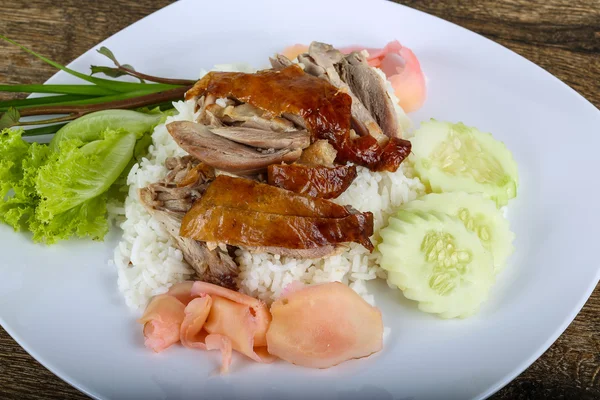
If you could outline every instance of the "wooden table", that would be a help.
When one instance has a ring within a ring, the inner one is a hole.
[[[549,71],[579,92],[596,106],[600,108],[600,0],[545,0],[461,1],[409,0],[400,2],[450,21],[479,33],[513,50]],[[158,9],[169,4],[170,0],[55,1],[51,0],[2,0],[0,8],[0,32],[62,64],[66,64],[102,40]],[[593,295],[571,325],[543,356],[511,383],[495,395],[492,399],[600,399],[600,286]],[[0,398],[58,399],[69,398],[83,399],[87,397],[59,379],[39,364],[8,336],[4,330],[0,328]],[[12,46],[0,42],[0,83],[42,83],[56,71]],[[7,99],[7,95],[0,95],[0,99]]]

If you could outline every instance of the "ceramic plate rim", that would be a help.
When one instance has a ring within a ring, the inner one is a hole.
[[[576,317],[592,294],[600,279],[600,264],[596,269],[596,276],[595,281],[591,281],[585,291],[581,293],[578,303],[553,332],[549,333],[547,339],[536,348],[528,358],[498,380],[496,384],[488,388],[485,392],[478,394],[478,397],[486,398],[494,394],[509,383],[532,364],[557,340]],[[36,350],[23,341],[16,331],[4,323],[4,318],[0,314],[0,322],[8,334],[26,351],[42,365],[65,382],[92,397],[99,399],[103,396],[88,389],[74,378],[54,365],[52,361],[41,357]],[[498,46],[536,67],[542,73],[549,75],[554,80],[562,85],[563,89],[567,88],[571,93],[576,95],[595,110],[599,112],[591,103],[571,87],[557,78],[541,67],[517,53],[494,41],[453,23],[440,18],[406,6],[389,2],[390,7],[402,7],[438,20],[445,24],[450,24],[467,32],[471,35],[476,35],[493,45]],[[71,66],[107,41],[134,27],[140,22],[171,7],[185,7],[186,1],[179,1],[171,4],[148,15],[98,43],[90,48],[67,65]],[[58,77],[63,77],[67,73],[59,71],[45,82],[50,83]]]

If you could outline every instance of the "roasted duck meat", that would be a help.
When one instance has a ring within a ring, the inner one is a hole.
[[[325,199],[336,198],[346,190],[357,176],[356,166],[350,165],[330,167],[322,166],[310,166],[299,164],[271,164],[268,169],[268,183],[272,185],[298,193]]]
[[[317,42],[312,42],[307,53],[298,56],[299,61],[304,67],[305,72],[326,80],[335,86],[348,93],[352,98],[352,125],[356,132],[362,136],[369,134],[376,138],[381,144],[384,137],[399,137],[399,127],[396,113],[393,102],[387,92],[384,79],[377,74],[368,64],[365,58],[361,53],[355,52],[345,55],[328,44]]]
[[[338,244],[356,241],[372,251],[373,246],[369,238],[373,233],[373,213],[359,213],[326,200],[314,198],[251,180],[219,175],[183,219],[180,232],[181,236],[203,241],[222,243],[280,254],[306,258],[317,258],[328,254],[323,248],[333,251]]]
[[[352,96],[335,86],[326,79],[322,79],[304,72],[299,66],[293,64],[278,70],[264,70],[253,74],[234,72],[210,72],[197,82],[195,86],[186,93],[186,99],[207,97],[230,98],[250,105],[276,117],[284,117],[293,121],[298,125],[304,126],[311,133],[313,142],[322,139],[328,140],[337,151],[336,159],[338,163],[352,162],[377,171],[384,170],[395,171],[410,151],[410,142],[394,137],[387,138],[380,134],[376,137],[370,134],[351,138],[352,118]],[[371,118],[375,125],[375,119]]]
[[[241,128],[235,127],[238,132],[230,132],[231,136],[236,136],[235,141],[227,138],[226,128],[210,128],[204,125],[188,121],[177,121],[167,125],[168,131],[179,146],[197,159],[211,166],[224,171],[239,174],[251,174],[265,171],[269,164],[283,162],[295,162],[302,154],[302,146],[307,147],[309,143],[309,133],[296,132],[284,133],[275,132],[275,136],[268,137],[269,131],[262,131],[262,145],[270,145],[266,148],[254,147],[247,144],[257,144],[261,135],[256,129],[246,128],[244,132],[239,132]]]
[[[163,225],[174,240],[176,245],[182,252],[184,259],[196,272],[198,279],[232,289],[237,289],[236,280],[238,268],[228,252],[219,248],[209,249],[206,244],[189,238],[180,236],[181,221],[185,214],[191,208],[194,201],[201,197],[209,183],[214,179],[214,170],[206,165],[195,160],[191,157],[168,158],[165,165],[171,170],[164,180],[139,190],[140,202],[153,217]]]
[[[350,211],[345,207],[323,199],[314,199],[308,196],[295,194],[287,190],[249,180],[224,175],[220,175],[208,188],[202,197],[202,203],[207,206],[221,206],[266,213],[307,217],[343,218],[350,215]]]
[[[349,242],[357,242],[372,251],[373,246],[369,239],[373,232],[373,220],[372,213],[356,213],[342,218],[304,217],[267,213],[220,206],[205,206],[200,199],[199,205],[187,214],[183,221],[180,232],[182,236],[198,240],[214,242],[222,242],[236,246],[288,248],[293,249],[309,249]]]

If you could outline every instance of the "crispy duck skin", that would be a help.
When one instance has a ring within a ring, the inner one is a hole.
[[[302,69],[295,64],[278,71],[272,70],[264,70],[253,74],[236,72],[210,72],[197,82],[186,94],[186,100],[207,94],[219,97],[231,97],[277,116],[287,113],[302,116],[314,136],[321,136],[325,131],[332,132],[345,131],[350,129],[350,117],[351,97],[326,81],[304,73]]]
[[[332,251],[335,245],[346,242],[356,242],[361,244],[372,252],[373,246],[369,239],[373,232],[373,217],[371,213],[361,213],[355,212],[327,200],[315,198],[247,179],[220,175],[209,186],[203,195],[183,218],[180,235],[200,241],[217,242],[236,246],[281,249],[320,249],[326,246]],[[306,253],[305,258],[311,258]]]
[[[194,239],[200,241],[221,242],[236,246],[265,247],[279,247],[291,249],[309,249],[347,242],[358,242],[370,251],[374,248],[369,238],[373,233],[373,216],[371,212],[353,214],[342,218],[304,217],[266,213],[221,206],[205,205],[201,199],[197,202],[198,207],[194,206],[186,215],[183,220],[180,232],[181,236]]]
[[[349,165],[330,167],[322,166],[310,166],[299,164],[274,164],[269,166],[268,171],[268,183],[272,185],[298,193],[308,195],[312,197],[328,199],[336,198],[347,189],[357,176],[357,171],[355,166]]]
[[[186,100],[206,95],[221,97],[231,97],[268,112],[275,116],[288,115],[298,115],[302,118],[314,141],[326,138],[337,150],[336,161],[340,163],[352,162],[375,171],[396,171],[399,165],[410,152],[410,142],[397,138],[391,138],[385,146],[380,145],[375,137],[368,135],[352,139],[350,135],[352,98],[326,80],[307,74],[298,65],[291,65],[279,70],[264,70],[253,74],[234,72],[210,72],[201,79],[186,94]]]
[[[345,207],[326,200],[315,199],[307,195],[303,195],[252,180],[223,175],[219,175],[209,186],[202,197],[202,202],[196,202],[191,210],[203,206],[222,206],[257,212],[305,217],[343,218],[351,214]]]

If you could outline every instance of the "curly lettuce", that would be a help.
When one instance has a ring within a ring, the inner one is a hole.
[[[36,143],[28,143],[21,139],[21,131],[5,129],[0,132],[0,221],[13,227],[15,231],[28,230],[30,225],[35,224],[35,210],[40,200],[36,190],[35,180],[39,169],[45,162],[50,152],[47,146]]]
[[[32,233],[34,241],[49,244],[76,236],[82,238],[103,239],[109,228],[106,206],[108,198],[107,191],[125,170],[132,159],[137,139],[135,133],[130,133],[120,130],[106,130],[101,134],[99,139],[85,144],[80,139],[68,139],[61,141],[59,151],[52,151],[49,146],[36,143],[28,143],[21,138],[22,130],[12,130],[6,129],[0,132],[0,221],[12,226],[16,231],[27,230]]]
[[[93,141],[84,145],[78,140],[67,140],[62,142],[59,152],[51,154],[46,164],[41,167],[36,178],[36,189],[42,199],[35,213],[41,221],[47,222],[51,220],[57,215],[72,209],[89,200],[98,196],[107,191],[127,166],[132,157],[136,141],[136,134],[123,131],[110,131],[105,131],[103,139]]]

